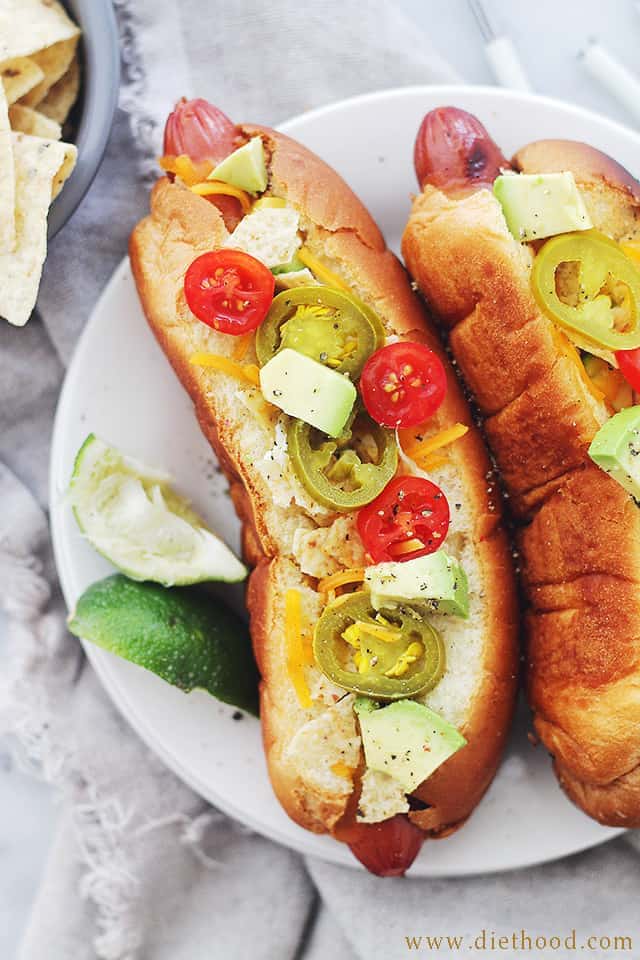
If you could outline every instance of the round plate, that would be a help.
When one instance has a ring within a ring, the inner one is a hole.
[[[145,324],[127,261],[117,269],[90,318],[68,373],[59,406],[53,440],[51,471],[52,528],[59,575],[67,602],[71,607],[85,586],[111,572],[109,566],[80,536],[64,498],[76,451],[90,430],[151,465],[168,469],[199,510],[234,548],[238,548],[239,528],[210,448],[201,434],[190,403]],[[633,169],[639,154],[640,138],[603,118],[552,100],[494,89],[434,86],[387,91],[349,100],[300,116],[281,127],[335,166],[366,203],[394,248],[398,248],[415,186],[412,164],[413,138],[424,112],[449,102],[477,113],[508,154],[531,139],[563,137],[588,140]],[[356,865],[347,848],[331,839],[306,832],[290,821],[275,799],[268,780],[257,721],[238,714],[200,691],[186,696],[144,670],[89,645],[87,652],[112,699],[142,737],[185,782],[221,809],[251,827],[299,851],[350,866]],[[604,841],[620,832],[599,826],[571,805],[557,786],[546,751],[533,748],[527,738],[527,712],[522,707],[506,759],[490,791],[465,828],[443,842],[426,844],[411,871],[412,876],[453,876],[520,867],[564,856]]]

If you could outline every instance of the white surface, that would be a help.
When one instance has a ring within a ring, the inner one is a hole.
[[[212,476],[210,450],[199,429],[190,404],[147,327],[135,291],[128,263],[121,263],[88,323],[68,373],[54,432],[51,477],[52,530],[61,584],[70,607],[84,588],[111,570],[81,536],[63,497],[76,452],[89,430],[155,467],[168,470],[196,506],[233,547],[239,542],[239,527],[217,477]],[[564,104],[488,88],[421,87],[370,95],[310,113],[287,124],[285,129],[330,162],[360,194],[396,249],[406,220],[414,178],[411,161],[413,136],[426,109],[451,101],[482,117],[507,154],[534,137],[570,136],[609,149],[631,168],[636,160],[640,139],[616,126]],[[301,851],[353,866],[355,862],[343,844],[304,832],[289,820],[274,798],[267,778],[257,720],[233,721],[233,710],[216,703],[207,694],[185,695],[138,668],[88,644],[88,654],[113,699],[141,735],[181,777],[220,808],[262,832]],[[601,842],[619,831],[604,830],[573,807],[559,790],[544,752],[531,749],[523,726],[492,788],[466,828],[444,843],[426,844],[411,872],[416,876],[449,876],[508,869],[555,858]]]
[[[499,85],[513,89],[527,92],[531,91],[531,86],[525,72],[514,45],[510,37],[503,35],[486,44],[485,52],[496,80]]]
[[[556,97],[590,108],[620,122],[634,124],[633,118],[587,72],[577,56],[592,38],[596,38],[638,77],[640,73],[638,46],[640,42],[640,15],[633,0],[559,0],[537,0],[527,3],[522,0],[481,0],[497,37],[503,33],[511,38],[528,79],[536,92]],[[487,61],[482,39],[467,0],[396,0],[398,6],[422,27],[436,50],[456,68],[464,82],[477,84],[494,83],[493,74]]]
[[[484,0],[496,32],[505,31],[511,36],[533,86],[538,92],[557,96],[597,111],[621,122],[633,123],[632,118],[587,74],[577,58],[577,52],[585,46],[589,37],[596,36],[628,66],[636,71],[638,45],[640,38],[640,16],[632,0],[615,0],[605,7],[601,0],[536,0],[535,4],[515,3],[511,0]],[[0,846],[3,907],[8,918],[0,930],[0,957],[13,958],[20,933],[25,924],[31,897],[35,892],[52,830],[55,810],[43,801],[41,783],[26,781],[12,770],[0,769],[0,797],[12,796],[14,802],[0,799],[0,808],[10,814],[0,819]],[[437,50],[456,67],[467,83],[492,83],[492,77],[475,21],[465,0],[396,0],[397,4],[426,31]],[[12,876],[24,877],[20,886],[10,882]],[[24,841],[18,845],[13,840],[20,832]]]
[[[633,118],[636,123],[640,122],[640,84],[632,72],[628,69],[603,46],[595,42],[587,45],[583,55],[582,62],[585,68]]]

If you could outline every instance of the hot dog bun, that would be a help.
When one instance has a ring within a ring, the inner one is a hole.
[[[278,462],[270,461],[276,439],[275,416],[258,391],[226,374],[191,365],[188,357],[201,349],[232,357],[236,339],[216,332],[193,318],[183,296],[184,272],[197,255],[222,245],[228,233],[215,206],[181,186],[162,179],[153,190],[150,215],[137,225],[131,237],[130,258],[141,301],[150,326],[194,404],[198,419],[229,479],[231,495],[243,525],[245,557],[253,565],[248,594],[253,643],[261,675],[261,715],[266,753],[272,785],[287,813],[303,827],[316,832],[333,831],[360,784],[331,769],[339,762],[362,771],[362,750],[353,712],[353,695],[345,696],[311,666],[305,675],[315,699],[309,710],[301,706],[289,672],[284,600],[290,588],[301,592],[304,621],[310,628],[319,616],[322,601],[317,591],[318,561],[338,570],[363,563],[364,553],[352,515],[338,515],[311,503]],[[459,826],[473,810],[495,773],[511,716],[515,683],[514,627],[516,618],[510,556],[502,529],[495,486],[485,480],[491,465],[450,367],[448,395],[438,414],[438,425],[465,421],[472,429],[451,448],[451,464],[444,469],[442,483],[452,502],[461,503],[454,533],[472,585],[476,613],[471,622],[442,627],[449,654],[449,671],[431,696],[443,698],[442,712],[457,722],[470,744],[446,763],[418,792],[430,807],[410,814],[426,833],[436,835]],[[285,199],[300,212],[306,247],[338,274],[382,319],[389,334],[417,336],[443,353],[399,262],[386,248],[381,234],[366,210],[338,175],[299,144],[265,127],[239,126],[242,138],[261,136],[268,157],[269,194]],[[376,800],[382,816],[391,816],[382,793]],[[243,362],[256,362],[252,347]]]
[[[489,190],[449,195],[428,185],[415,201],[402,245],[407,266],[446,330],[461,372],[485,417],[485,428],[517,519],[523,583],[527,597],[528,691],[537,733],[554,758],[556,772],[565,791],[581,808],[604,824],[640,827],[640,665],[637,642],[640,631],[640,512],[621,487],[592,463],[587,454],[589,443],[609,413],[603,404],[596,401],[570,351],[566,351],[552,321],[540,311],[530,290],[531,249],[517,242],[509,233],[500,205]],[[517,152],[512,165],[526,173],[572,170],[596,227],[618,241],[640,236],[640,185],[615,161],[587,145],[564,141],[539,141]]]

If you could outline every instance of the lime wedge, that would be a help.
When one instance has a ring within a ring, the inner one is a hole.
[[[75,635],[91,642],[154,673],[162,679],[186,692],[196,688],[204,689],[218,699],[258,715],[258,677],[246,624],[217,599],[202,588],[185,587],[165,588],[157,584],[135,582],[117,573],[90,586],[80,598],[69,620],[69,629]]]
[[[209,530],[185,500],[171,489],[169,477],[124,455],[90,433],[77,454],[69,490],[71,503],[78,525],[90,543],[116,567],[132,579],[155,581],[165,586],[190,584],[208,581],[238,582],[246,577],[248,571],[221,539]]]

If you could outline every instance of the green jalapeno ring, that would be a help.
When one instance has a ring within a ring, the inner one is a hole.
[[[545,242],[535,257],[532,274],[532,288],[535,299],[543,311],[562,326],[578,333],[597,345],[614,351],[634,349],[640,346],[640,271],[613,240],[595,230],[560,235]],[[631,300],[632,330],[618,330],[615,326],[615,309],[609,297],[600,293],[609,278],[627,285]],[[556,272],[560,264],[578,262],[580,269],[579,303],[575,307],[561,300],[556,289]]]
[[[314,285],[283,291],[275,297],[268,314],[256,334],[256,351],[259,364],[263,367],[282,347],[290,347],[356,380],[369,356],[384,342],[384,329],[375,312],[352,296],[329,287]]]
[[[398,700],[425,693],[434,688],[443,676],[446,665],[446,654],[443,639],[418,608],[408,605],[380,612],[392,631],[400,631],[401,636],[397,643],[366,636],[367,655],[372,654],[370,667],[362,673],[347,669],[345,663],[349,653],[349,643],[342,638],[346,630],[355,624],[379,624],[368,593],[361,591],[342,596],[326,607],[316,625],[313,644],[314,656],[320,668],[329,679],[345,689],[358,694],[386,700]],[[414,640],[423,646],[423,653],[409,668],[403,676],[392,677],[384,675]]]
[[[295,473],[309,494],[321,505],[342,512],[355,510],[374,500],[396,473],[398,454],[394,433],[377,424],[363,412],[356,410],[339,438],[333,440],[301,420],[291,419],[287,427],[287,438],[289,457]],[[364,448],[368,436],[377,448],[377,462],[365,462],[356,447]]]

